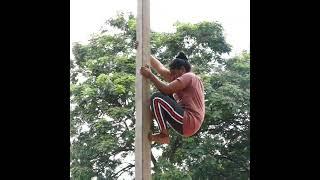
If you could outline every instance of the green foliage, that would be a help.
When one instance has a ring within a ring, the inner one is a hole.
[[[192,178],[189,173],[186,172],[182,169],[180,169],[168,161],[167,161],[164,159],[160,158],[158,162],[160,164],[161,164],[163,171],[162,173],[156,173],[152,175],[152,179],[155,180],[192,180]]]
[[[206,114],[203,126],[197,134],[187,139],[171,132],[171,144],[167,146],[153,145],[153,148],[161,149],[163,153],[156,161],[154,165],[152,178],[156,180],[175,179],[248,179],[250,170],[249,148],[250,90],[250,54],[246,52],[229,59],[222,59],[222,55],[231,51],[231,46],[225,40],[222,26],[216,22],[203,22],[195,24],[177,22],[175,33],[167,33],[151,32],[151,52],[165,64],[168,64],[179,51],[184,51],[190,59],[193,69],[203,80],[205,88]],[[71,97],[70,131],[71,135],[71,179],[89,179],[94,176],[100,179],[116,179],[124,172],[132,174],[134,170],[134,163],[124,160],[134,152],[135,102],[135,57],[134,42],[136,38],[136,18],[131,14],[121,13],[114,18],[108,20],[101,32],[94,35],[86,45],[75,43],[73,47],[74,59],[70,61],[71,65],[70,87]]]

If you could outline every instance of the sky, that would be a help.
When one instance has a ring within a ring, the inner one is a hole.
[[[239,53],[243,50],[250,51],[250,0],[150,0],[150,27],[153,31],[162,32],[172,32],[174,28],[173,24],[177,21],[184,22],[195,23],[203,21],[218,21],[224,28],[224,34],[228,43],[232,45],[233,49],[230,55],[234,55]],[[73,58],[72,51],[71,52],[73,42],[87,43],[87,41],[92,33],[97,33],[106,20],[115,16],[119,11],[132,12],[135,16],[137,13],[137,0],[70,0],[70,52],[71,58]]]
[[[244,50],[250,51],[250,0],[150,0],[150,27],[153,31],[162,32],[171,32],[175,29],[173,25],[176,21],[194,23],[205,21],[217,21],[223,25],[226,41],[231,44],[233,49],[229,56],[237,54]],[[116,15],[119,11],[132,12],[135,16],[137,13],[137,0],[70,0],[70,55],[73,60],[72,49],[72,43],[74,42],[87,43],[91,34],[99,32],[99,30],[106,20]],[[118,179],[130,179],[126,173]],[[133,155],[127,159],[128,162],[133,160]],[[161,152],[154,152],[155,154],[159,154]]]

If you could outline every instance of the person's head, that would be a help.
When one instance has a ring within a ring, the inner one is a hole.
[[[169,65],[170,71],[174,78],[175,79],[179,77],[185,73],[190,72],[191,70],[191,66],[189,62],[188,63],[188,58],[186,56],[183,52],[179,52],[175,58]]]

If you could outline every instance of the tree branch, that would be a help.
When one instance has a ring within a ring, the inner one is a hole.
[[[129,165],[123,168],[113,175],[110,177],[114,178],[118,178],[118,177],[122,175],[120,174],[122,174],[129,169],[132,169],[130,168],[134,167],[134,165],[130,163]]]
[[[176,151],[179,147],[181,147],[182,144],[181,143],[182,137],[178,136],[175,140],[172,145],[171,151],[168,157],[169,157],[169,159],[171,162]]]
[[[213,155],[219,158],[227,159],[228,160],[236,164],[240,167],[244,168],[247,173],[251,172],[250,171],[247,167],[240,162],[237,161],[227,156],[223,155]]]
[[[125,152],[129,151],[133,151],[134,149],[127,146],[127,145],[122,147],[121,147],[117,149],[114,151],[112,152],[114,153],[111,153],[113,156],[123,151],[127,151]]]
[[[151,150],[151,159],[153,163],[155,169],[157,169],[157,162]]]
[[[126,122],[126,120],[130,120],[130,118],[124,118],[119,121],[123,122],[127,130],[127,131],[131,131],[130,130]]]

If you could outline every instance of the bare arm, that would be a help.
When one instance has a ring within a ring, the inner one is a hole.
[[[157,59],[151,55],[150,58],[150,63],[151,65],[157,72],[158,73],[163,77],[165,81],[170,82],[173,80],[172,77],[170,70],[169,70]],[[137,49],[139,42],[137,41],[135,41],[135,45],[134,43],[135,49]]]
[[[155,75],[151,73],[151,74],[149,78],[153,83],[158,90],[163,93],[168,95],[172,95],[173,93],[178,92],[185,88],[181,81],[177,80],[175,80],[168,84],[161,82]]]
[[[164,81],[170,82],[172,81],[172,77],[170,72],[171,71],[167,69],[159,60],[152,56],[150,58],[150,63],[153,68],[166,80]]]
[[[176,92],[180,91],[185,88],[185,86],[181,81],[177,80],[175,80],[168,84],[161,81],[151,72],[150,68],[146,65],[141,67],[140,72],[143,76],[151,80],[151,81],[159,91],[165,94],[171,95],[172,94]]]

